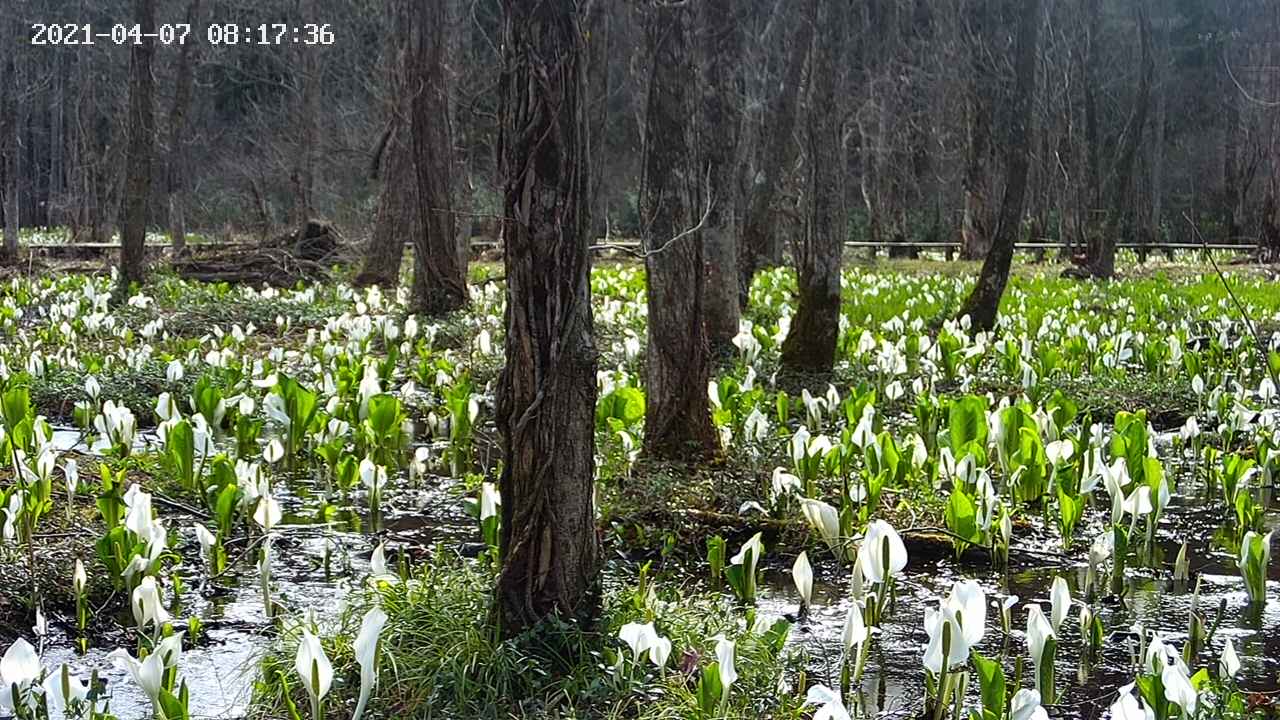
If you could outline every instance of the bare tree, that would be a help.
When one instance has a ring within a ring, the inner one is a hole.
[[[449,0],[415,0],[413,70],[410,74],[412,148],[417,180],[417,202],[422,232],[414,233],[414,272],[413,303],[414,309],[429,315],[438,315],[463,307],[468,300],[465,260],[460,250],[453,206],[454,180],[454,156],[450,117],[450,93],[444,56],[449,13]]]
[[[750,195],[744,222],[739,256],[740,274],[739,290],[741,307],[746,306],[750,286],[756,272],[769,265],[782,262],[781,239],[775,231],[774,206],[795,153],[794,130],[805,69],[811,52],[815,27],[806,13],[795,13],[795,23],[784,73],[769,102],[763,138],[762,162],[757,177],[752,179]]]
[[[166,186],[168,221],[173,253],[180,256],[186,252],[187,232],[185,214],[183,188],[187,171],[184,150],[185,134],[194,81],[193,58],[198,42],[186,42],[180,47],[175,84],[175,91],[169,115],[166,173]],[[188,26],[197,27],[200,16],[201,0],[191,0],[187,8],[185,21]]]
[[[798,293],[798,306],[782,348],[782,366],[792,370],[829,373],[833,368],[838,337],[841,295],[840,270],[847,223],[844,196],[843,112],[837,93],[842,63],[845,0],[809,0],[807,11],[818,29],[810,81],[806,138],[809,175],[807,185],[804,235],[795,245]]]
[[[960,316],[969,315],[974,330],[988,330],[994,327],[1000,302],[1007,284],[1014,248],[1023,214],[1032,140],[1033,105],[1037,71],[1036,63],[1038,34],[1043,20],[1040,0],[1023,0],[1020,5],[1013,58],[1016,80],[1010,103],[1009,121],[1002,138],[1007,149],[1008,172],[992,247],[985,260],[977,284],[960,311]]]
[[[119,288],[124,293],[131,284],[145,280],[145,241],[148,203],[152,180],[152,147],[156,138],[154,117],[152,64],[155,44],[155,0],[134,0],[133,17],[141,32],[141,39],[131,48],[128,111],[128,141],[124,191],[121,204],[121,248],[119,270]]]
[[[992,205],[994,165],[992,161],[992,105],[998,84],[997,69],[992,57],[993,50],[990,37],[994,30],[990,0],[969,0],[966,4],[968,25],[969,72],[968,117],[962,234],[961,257],[970,261],[986,257],[990,251],[993,238]]]
[[[10,263],[16,261],[18,253],[20,228],[19,177],[20,148],[21,138],[19,93],[20,83],[18,52],[22,44],[17,36],[24,30],[21,21],[15,17],[13,21],[0,24],[0,30],[6,37],[3,60],[6,80],[0,90],[0,164],[4,177],[3,197],[4,231],[4,242],[0,249],[0,263]],[[11,32],[14,36],[8,37]]]
[[[1141,65],[1138,90],[1118,148],[1114,165],[1105,181],[1111,205],[1105,230],[1090,235],[1088,255],[1090,274],[1096,278],[1109,279],[1114,275],[1117,238],[1130,226],[1129,217],[1135,206],[1131,200],[1139,151],[1143,146],[1143,139],[1149,115],[1151,91],[1155,67],[1152,53],[1150,20],[1146,0],[1136,0],[1133,6],[1141,49]]]
[[[691,156],[693,108],[688,95],[694,84],[694,72],[688,39],[691,16],[688,6],[660,2],[646,3],[645,16],[649,84],[645,122],[644,171],[640,191],[648,298],[647,390],[644,447],[649,456],[670,459],[696,459],[717,453],[720,445],[711,418],[706,389],[710,375],[710,356],[704,318],[706,276],[701,231],[707,218],[695,219],[700,179]]]
[[[730,0],[707,0],[699,6],[699,22],[703,83],[699,136],[701,153],[709,174],[712,199],[703,237],[707,273],[705,307],[706,331],[713,354],[721,354],[730,350],[740,325],[740,308],[738,294],[738,145],[741,114],[737,105],[741,93],[736,75],[741,62],[742,41],[740,20],[741,4]]]
[[[365,249],[363,267],[352,281],[358,287],[377,285],[386,289],[398,285],[406,238],[415,240],[422,232],[418,204],[418,183],[410,142],[405,139],[411,131],[408,127],[412,110],[412,90],[407,79],[415,74],[413,64],[418,60],[412,52],[413,11],[406,0],[389,0],[387,15],[398,29],[384,57],[388,114],[385,128],[374,151],[370,176],[382,180],[372,231]]]
[[[589,284],[589,197],[582,30],[575,0],[504,0],[503,67],[499,147],[504,190],[504,236],[507,292],[505,349],[507,361],[498,390],[497,423],[503,439],[501,570],[497,581],[495,611],[504,634],[513,635],[554,614],[570,619],[591,615],[597,607],[600,552],[594,518],[596,360]]]

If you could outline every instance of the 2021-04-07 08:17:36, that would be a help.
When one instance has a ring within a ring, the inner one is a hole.
[[[66,46],[104,44],[139,44],[146,40],[154,40],[164,45],[182,45],[191,40],[203,39],[211,45],[277,45],[290,44],[313,45],[333,45],[336,41],[336,35],[329,23],[262,23],[255,25],[230,22],[209,24],[201,31],[188,23],[158,24],[153,32],[144,32],[141,25],[117,23],[106,28],[88,23],[32,23],[30,45],[62,45]]]

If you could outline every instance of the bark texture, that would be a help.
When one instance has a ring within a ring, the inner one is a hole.
[[[450,123],[450,94],[444,56],[449,13],[448,0],[415,0],[414,71],[409,77],[412,91],[412,147],[417,180],[417,200],[422,232],[414,234],[414,271],[413,304],[415,310],[427,315],[440,315],[466,306],[468,299],[466,267],[460,248],[453,207],[454,173],[454,156]]]
[[[641,185],[640,202],[647,275],[648,327],[646,382],[647,394],[644,447],[649,456],[665,459],[697,459],[718,453],[718,438],[711,420],[707,390],[710,373],[710,354],[704,322],[705,273],[702,240],[698,232],[690,232],[700,220],[695,216],[700,178],[691,159],[693,110],[688,95],[695,82],[688,41],[690,14],[687,6],[655,2],[645,9],[650,81],[645,125],[644,172]]]
[[[152,183],[152,149],[155,139],[152,66],[155,42],[155,0],[135,0],[133,7],[133,20],[141,27],[142,40],[132,46],[130,57],[130,75],[128,109],[128,137],[124,187],[121,205],[121,249],[119,271],[120,290],[125,292],[131,283],[145,280],[145,238],[148,202]]]
[[[1012,107],[1004,137],[1008,153],[1006,161],[1008,173],[992,246],[986,257],[976,286],[960,311],[960,316],[969,315],[974,330],[989,330],[994,327],[1000,302],[1007,284],[1016,241],[1023,213],[1032,139],[1033,103],[1036,81],[1036,49],[1042,17],[1041,0],[1024,0],[1019,11],[1013,61],[1016,77],[1011,103]]]
[[[808,152],[807,202],[804,235],[795,245],[798,293],[797,310],[782,348],[781,363],[788,370],[824,373],[833,369],[838,337],[841,298],[840,273],[843,245],[847,224],[844,196],[844,158],[842,150],[842,111],[837,92],[842,64],[840,55],[845,2],[841,0],[810,0],[808,11],[818,29],[811,75],[806,141]]]
[[[507,361],[499,382],[497,420],[503,443],[501,569],[496,586],[496,612],[505,635],[517,634],[549,616],[586,619],[598,608],[599,544],[594,520],[593,491],[597,351],[594,345],[588,256],[589,198],[582,36],[574,0],[505,0],[504,69],[501,85],[499,153],[504,190],[504,235],[507,296],[505,352]]]
[[[739,20],[734,9],[741,5],[733,0],[707,0],[698,7],[702,56],[703,86],[699,139],[713,197],[704,233],[704,243],[707,277],[705,316],[708,341],[715,356],[730,351],[740,323],[740,309],[738,293],[738,167],[737,163],[740,122],[737,100],[741,93],[737,79],[737,69],[741,62],[742,41]]]

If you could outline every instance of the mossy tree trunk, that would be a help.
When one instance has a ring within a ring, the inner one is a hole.
[[[141,41],[132,45],[130,57],[128,111],[128,128],[124,187],[121,202],[121,247],[118,282],[121,295],[134,282],[142,282],[145,278],[145,239],[148,203],[152,182],[152,157],[155,132],[152,65],[155,41],[155,0],[135,0],[133,7],[133,21],[139,26],[142,36]]]
[[[1036,77],[1037,42],[1042,18],[1042,0],[1024,0],[1019,11],[1012,61],[1016,76],[1008,122],[1003,138],[1007,148],[1006,166],[1008,173],[991,249],[986,256],[977,284],[960,311],[960,316],[969,315],[974,330],[989,330],[994,327],[1000,302],[1008,282],[1009,272],[1022,220],[1030,158]]]
[[[818,29],[810,81],[806,135],[809,174],[804,234],[795,245],[798,293],[797,310],[782,348],[781,364],[784,368],[795,371],[826,373],[833,369],[838,337],[841,298],[840,275],[843,245],[847,226],[844,192],[844,159],[842,136],[842,108],[837,92],[842,65],[841,53],[845,6],[844,0],[810,0],[808,12]]]
[[[422,232],[413,233],[415,266],[412,303],[415,310],[428,315],[440,315],[466,306],[468,299],[466,265],[460,248],[453,206],[454,178],[454,155],[450,122],[450,93],[444,55],[449,14],[449,0],[413,0],[414,46],[409,88],[412,92],[411,113],[413,159],[416,171],[418,210]]]
[[[695,216],[701,175],[691,158],[693,106],[688,96],[694,85],[694,74],[688,39],[691,15],[688,6],[655,2],[646,5],[645,16],[650,82],[645,122],[644,175],[641,182],[640,201],[647,276],[648,328],[646,379],[647,394],[644,447],[649,456],[666,459],[699,459],[719,452],[718,438],[711,421],[707,389],[710,372],[710,353],[704,321],[706,275],[701,234],[695,230],[700,220]]]
[[[599,544],[594,519],[593,489],[597,352],[595,348],[589,282],[589,197],[582,34],[575,0],[504,0],[504,71],[501,83],[499,155],[504,191],[503,236],[505,241],[506,301],[506,362],[498,389],[497,422],[503,445],[501,557],[495,608],[503,633],[511,637],[553,614],[566,619],[591,617],[598,607]]]

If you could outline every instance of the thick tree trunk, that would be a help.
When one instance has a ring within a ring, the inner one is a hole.
[[[505,352],[507,361],[498,390],[497,423],[503,439],[503,473],[500,480],[502,568],[497,581],[495,611],[503,633],[510,637],[554,614],[566,619],[589,619],[598,607],[600,548],[594,520],[593,487],[597,352],[594,343],[589,276],[589,192],[582,34],[574,0],[504,0],[505,22],[499,153],[504,189],[503,229],[507,291]]]
[[[169,232],[173,255],[180,256],[186,253],[187,232],[184,208],[185,154],[183,147],[185,136],[186,117],[190,106],[193,86],[193,54],[197,43],[189,42],[182,45],[177,66],[174,97],[169,116],[166,174],[166,190]],[[200,13],[200,0],[192,0],[188,5],[185,22],[192,27],[197,27]]]
[[[1036,75],[1036,48],[1041,22],[1041,0],[1024,0],[1019,11],[1017,32],[1012,61],[1016,78],[1009,123],[1004,135],[1007,151],[1008,172],[993,245],[985,260],[975,288],[960,311],[960,316],[969,315],[975,332],[994,328],[1000,302],[1006,286],[1023,211],[1027,176],[1029,171]]]
[[[414,268],[413,307],[419,312],[429,315],[440,315],[466,306],[468,299],[466,266],[460,250],[453,209],[454,171],[454,156],[450,123],[450,94],[444,57],[449,0],[415,0],[416,45],[410,87],[418,89],[412,100],[412,143],[418,193],[418,211],[423,232],[414,234]]]
[[[810,0],[809,13],[819,30],[811,74],[806,138],[809,158],[808,203],[803,240],[796,244],[798,306],[782,348],[781,364],[789,370],[826,373],[833,369],[839,329],[841,295],[840,274],[843,243],[847,225],[843,192],[842,108],[836,93],[842,65],[840,54],[845,4],[843,0]]]
[[[644,448],[650,456],[668,459],[692,459],[710,456],[718,451],[718,438],[711,421],[707,391],[710,374],[710,354],[704,322],[705,276],[701,233],[691,231],[699,221],[694,212],[700,179],[692,161],[691,120],[694,111],[689,98],[695,80],[688,41],[690,13],[687,7],[657,2],[644,8],[651,82],[646,113],[644,174],[641,185],[640,201],[646,258],[648,313],[647,390]]]
[[[131,283],[145,280],[145,238],[148,202],[152,183],[152,149],[155,139],[152,64],[154,53],[155,19],[155,0],[134,0],[134,20],[141,28],[142,40],[131,48],[128,109],[129,117],[124,193],[121,204],[121,249],[119,271],[119,290],[124,294]]]
[[[700,143],[713,197],[704,232],[704,248],[707,271],[705,317],[708,341],[715,356],[732,350],[732,340],[738,333],[740,321],[738,274],[737,162],[741,120],[736,100],[741,94],[736,74],[741,63],[742,38],[737,13],[740,9],[735,0],[708,0],[700,6],[699,22],[702,42],[704,89],[702,93]]]
[[[752,184],[739,249],[739,298],[741,307],[746,308],[751,283],[756,272],[771,265],[779,264],[782,259],[782,240],[776,233],[773,204],[781,190],[785,176],[792,163],[795,151],[794,133],[800,89],[803,84],[804,71],[811,51],[815,29],[812,22],[805,16],[799,14],[792,34],[789,55],[781,84],[770,100],[765,123],[765,146],[760,171]]]

